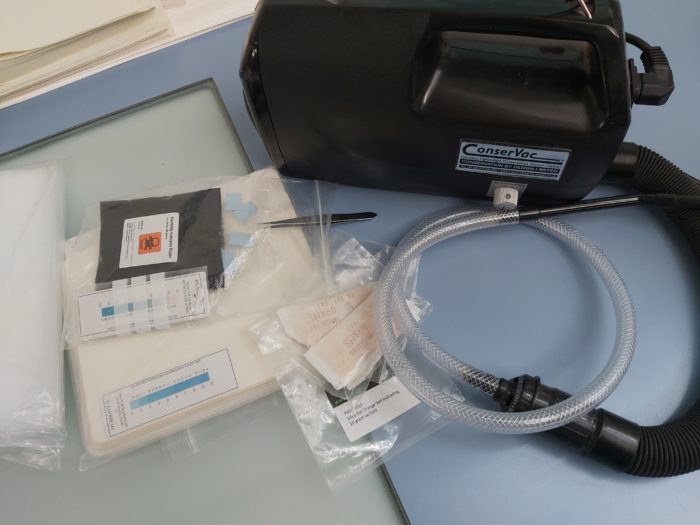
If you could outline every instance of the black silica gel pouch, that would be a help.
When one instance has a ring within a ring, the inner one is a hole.
[[[100,244],[96,283],[104,283],[156,273],[192,269],[207,266],[209,288],[223,287],[223,271],[222,248],[224,243],[220,189],[216,188],[171,196],[100,202]]]

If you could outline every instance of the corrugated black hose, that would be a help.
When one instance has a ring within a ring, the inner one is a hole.
[[[633,464],[625,471],[629,474],[648,477],[660,477],[680,475],[700,469],[700,400],[688,412],[676,420],[658,426],[640,427],[640,436],[638,450]],[[645,147],[638,147],[638,158],[636,171],[633,181],[633,185],[644,192],[654,192],[696,196],[700,194],[700,182],[689,175],[659,154]],[[700,211],[675,209],[665,211],[687,240],[696,258],[700,263]]]
[[[681,475],[700,469],[700,399],[688,412],[679,418],[661,425],[644,427],[602,409],[596,409],[564,426],[549,432],[563,438],[584,453],[604,462],[615,469],[635,476],[652,477],[665,477]],[[613,164],[611,173],[624,178],[644,194],[668,194],[700,197],[700,182],[657,153],[645,147],[625,143]],[[505,411],[526,411],[550,406],[570,396],[566,393],[541,384],[538,377],[524,375],[511,380],[502,379],[494,398]],[[700,263],[700,209],[667,209],[666,213],[684,235],[697,259]]]

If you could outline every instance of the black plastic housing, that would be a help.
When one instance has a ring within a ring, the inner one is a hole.
[[[332,2],[325,0],[260,0],[239,70],[249,111],[277,168],[294,177],[323,179],[348,184],[421,192],[444,193],[484,197],[494,180],[528,184],[525,197],[537,200],[562,200],[583,198],[601,180],[621,145],[630,123],[631,90],[621,10],[618,0],[597,0],[590,20],[561,0],[485,2],[481,0],[390,2]],[[555,150],[568,157],[559,179],[514,176],[501,161],[479,172],[456,169],[463,141],[502,145]]]

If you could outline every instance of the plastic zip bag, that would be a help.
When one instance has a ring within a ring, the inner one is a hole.
[[[221,239],[222,272],[203,267],[186,269],[157,259],[153,268],[146,264],[129,268],[130,273],[113,282],[100,285],[95,282],[101,260],[103,222],[96,210],[87,214],[80,235],[68,243],[66,270],[66,331],[83,443],[86,450],[80,465],[84,469],[163,438],[277,390],[278,386],[265,360],[260,356],[247,328],[297,294],[299,273],[310,274],[323,281],[317,261],[324,260],[323,219],[333,189],[327,185],[309,181],[282,180],[276,170],[268,169],[242,177],[226,177],[156,189],[135,198],[116,202],[129,212],[118,217],[124,223],[121,237],[111,231],[112,244],[131,242],[132,254],[139,244],[126,234],[129,227],[140,235],[155,233],[141,226],[147,222],[143,204],[158,203],[157,213],[164,222],[179,212],[181,223],[197,220],[197,213],[187,218],[179,205],[169,208],[167,200],[173,195],[181,203],[184,195],[216,189],[221,208],[221,222],[212,221],[206,231]],[[87,314],[78,307],[87,287],[88,293],[110,291],[110,304],[95,303],[113,317],[120,315],[110,336],[91,340],[81,335],[81,318]],[[171,316],[157,315],[156,299],[167,306],[167,314],[179,309],[184,312],[206,294],[210,300],[205,316],[185,317],[177,323]],[[271,228],[268,223],[302,215],[318,218],[316,226],[304,228]],[[177,295],[172,292],[187,287],[183,277],[200,276],[195,293]],[[210,252],[202,259],[195,249],[187,255],[192,263],[212,261]],[[211,251],[209,244],[180,237],[181,242]],[[115,262],[123,256],[111,250],[109,271],[115,273]],[[188,305],[172,304],[182,297],[191,299]],[[119,231],[119,223],[109,226]]]
[[[251,327],[261,351],[267,359],[329,487],[335,492],[383,463],[402,450],[438,429],[447,422],[440,415],[418,401],[398,380],[380,358],[374,366],[363,369],[364,379],[356,385],[351,381],[348,388],[337,388],[326,370],[320,370],[308,356],[309,350],[325,338],[332,337],[327,351],[334,350],[344,358],[358,352],[355,342],[371,347],[374,339],[366,334],[374,330],[373,319],[344,326],[365,303],[372,300],[371,289],[373,281],[377,279],[390,252],[388,247],[375,246],[374,254],[356,240],[339,232],[334,232],[329,241],[329,275],[333,278],[319,286],[301,301],[277,310],[275,314]],[[419,320],[430,312],[430,305],[415,294],[415,275],[406,282],[410,309]],[[445,381],[444,391],[458,399],[462,396],[451,381]],[[377,352],[379,348],[364,348],[368,352]]]

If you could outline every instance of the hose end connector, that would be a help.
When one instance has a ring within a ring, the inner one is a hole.
[[[596,409],[577,418],[565,425],[547,432],[567,442],[580,452],[606,464],[616,470],[626,472],[631,468],[637,456],[641,434],[640,427],[634,423],[603,409]],[[523,375],[510,380],[501,379],[493,398],[500,405],[502,410],[508,412],[524,412],[548,407],[570,397],[568,393],[542,384],[539,377]]]

